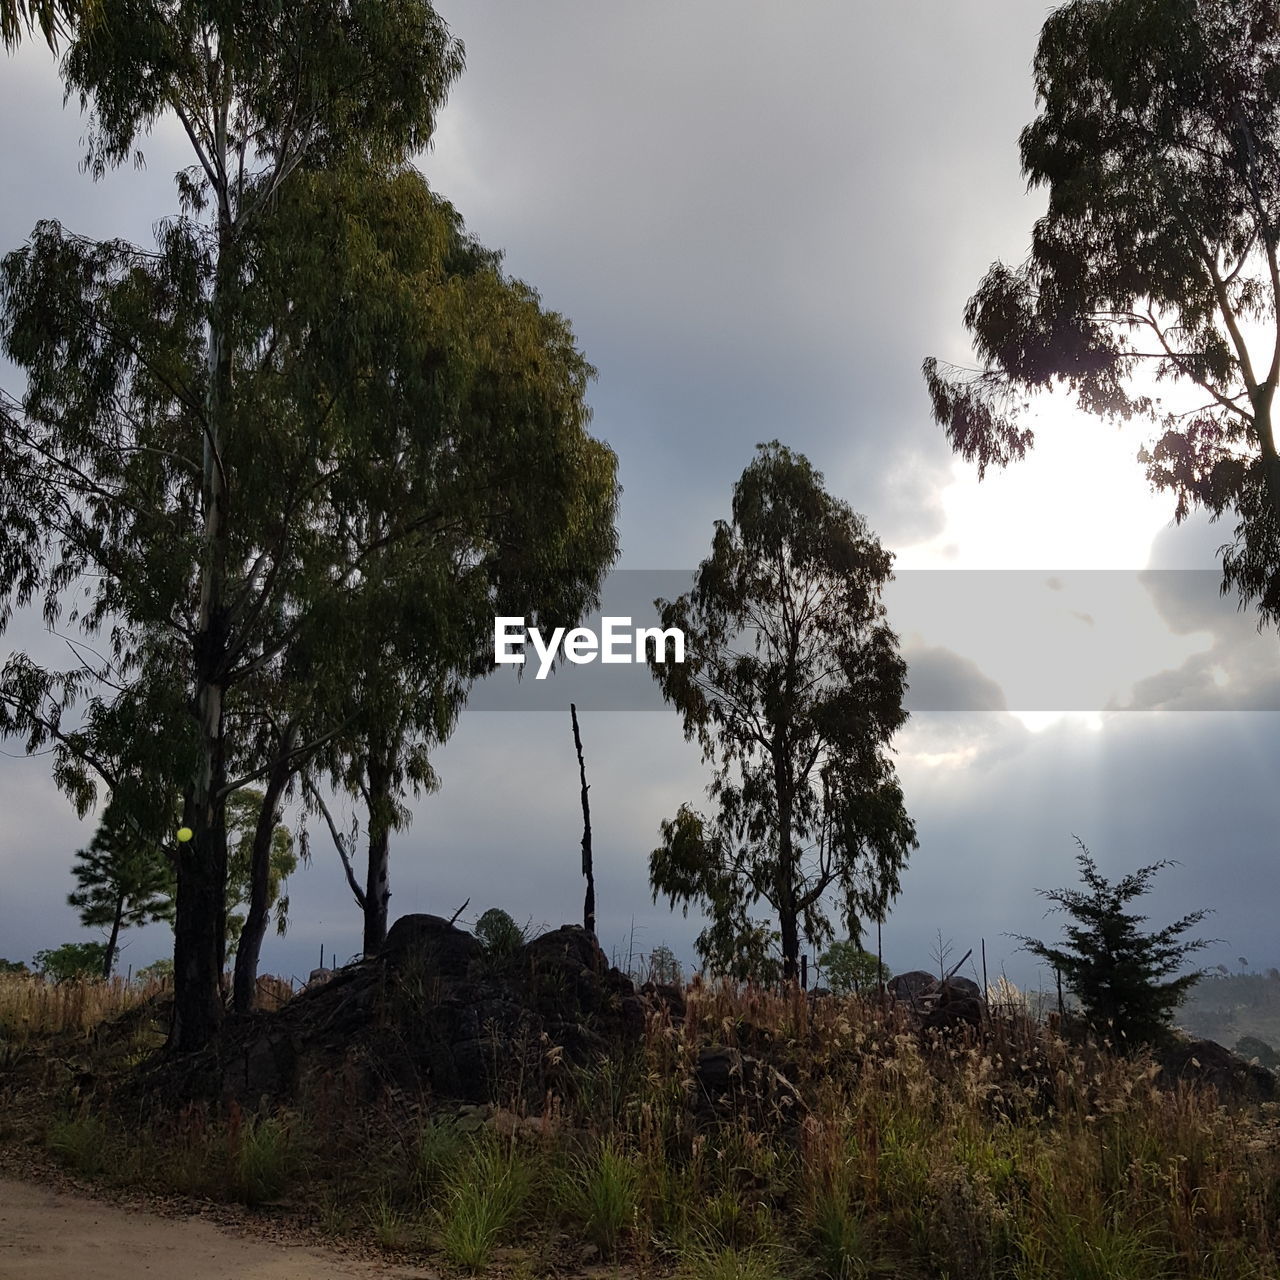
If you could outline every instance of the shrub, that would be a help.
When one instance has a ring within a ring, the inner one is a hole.
[[[492,973],[501,973],[511,966],[527,939],[527,931],[516,923],[513,917],[503,909],[494,907],[487,910],[479,917],[474,929],[475,938],[482,944],[486,968]]]
[[[269,1202],[278,1198],[288,1185],[296,1166],[296,1155],[292,1132],[287,1117],[265,1116],[242,1120],[237,1112],[233,1112],[230,1135],[230,1189],[234,1198],[250,1206]]]
[[[108,1165],[109,1135],[104,1121],[89,1113],[59,1116],[51,1123],[46,1145],[59,1161],[77,1173],[91,1177],[102,1173]]]
[[[1036,890],[1076,922],[1065,927],[1066,946],[1056,947],[1019,935],[1023,948],[1053,965],[1080,1001],[1092,1029],[1135,1044],[1161,1040],[1171,1023],[1174,1010],[1201,975],[1199,971],[1173,977],[1189,953],[1209,944],[1207,940],[1178,941],[1179,937],[1205,917],[1206,910],[1198,910],[1151,934],[1140,930],[1145,917],[1125,911],[1125,904],[1146,893],[1155,874],[1169,864],[1167,859],[1141,868],[1113,884],[1101,876],[1087,848],[1077,839],[1080,852],[1076,855],[1085,889]]]
[[[850,940],[836,941],[819,957],[819,964],[827,987],[836,995],[845,995],[871,989],[881,981],[887,981],[891,975],[889,968],[879,961],[876,956],[862,949]]]
[[[106,959],[106,945],[99,942],[68,942],[55,948],[38,951],[33,958],[39,972],[49,981],[64,982],[101,976]]]

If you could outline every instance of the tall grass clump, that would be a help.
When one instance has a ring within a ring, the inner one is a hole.
[[[251,1206],[268,1203],[279,1198],[289,1185],[298,1167],[298,1153],[292,1118],[280,1115],[244,1117],[234,1105],[228,1131],[228,1187],[233,1198]]]
[[[615,1258],[624,1233],[634,1221],[637,1213],[640,1172],[633,1157],[614,1138],[608,1138],[591,1155],[574,1157],[563,1179],[558,1199],[564,1215],[605,1258]]]
[[[450,1261],[473,1272],[483,1269],[490,1260],[493,1250],[518,1219],[531,1190],[532,1172],[525,1156],[513,1142],[504,1142],[488,1132],[477,1136],[471,1148],[456,1165],[445,1183],[443,1202],[437,1211],[442,1249]]]
[[[55,1118],[49,1126],[46,1143],[49,1150],[60,1162],[73,1171],[87,1177],[96,1177],[107,1169],[111,1160],[111,1146],[109,1129],[103,1119],[86,1111],[81,1111],[74,1114],[65,1114]]]
[[[49,981],[37,974],[0,973],[0,1039],[23,1045],[35,1039],[72,1033],[85,1033],[143,1003],[164,988],[158,983],[128,983],[121,976],[107,980],[86,977],[62,982]]]

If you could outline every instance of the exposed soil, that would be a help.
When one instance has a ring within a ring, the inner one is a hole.
[[[134,1280],[139,1276],[187,1280],[359,1280],[376,1277],[386,1280],[437,1280],[438,1273],[430,1269],[368,1261],[314,1246],[282,1243],[243,1235],[194,1215],[175,1219],[33,1184],[0,1179],[0,1280]]]

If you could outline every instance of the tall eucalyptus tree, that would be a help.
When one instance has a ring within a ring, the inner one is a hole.
[[[468,240],[456,215],[407,163],[427,142],[463,53],[429,5],[412,0],[248,0],[211,6],[168,0],[121,0],[104,26],[72,38],[63,65],[67,86],[91,112],[89,167],[96,175],[131,158],[142,135],[165,118],[178,121],[195,161],[178,175],[179,215],[159,223],[154,248],[86,241],[47,221],[0,268],[0,340],[28,378],[22,400],[6,400],[0,430],[0,598],[7,608],[39,598],[49,621],[64,618],[111,637],[104,653],[57,672],[19,654],[0,676],[0,730],[53,749],[56,780],[85,808],[103,761],[94,730],[133,689],[159,678],[180,691],[187,713],[164,731],[193,837],[178,860],[173,1049],[203,1047],[221,1020],[219,984],[225,953],[226,797],[239,787],[265,779],[268,791],[340,731],[353,713],[314,688],[338,682],[358,701],[346,660],[385,628],[388,664],[414,660],[413,623],[429,614],[446,642],[471,625],[478,591],[445,592],[455,561],[493,595],[503,589],[553,611],[588,601],[614,551],[614,454],[588,434],[584,392],[590,373],[566,324]],[[280,722],[296,725],[287,748],[254,757],[251,699],[267,680],[293,690]],[[71,607],[68,596],[87,582],[87,600]],[[264,832],[277,816],[264,804]]]

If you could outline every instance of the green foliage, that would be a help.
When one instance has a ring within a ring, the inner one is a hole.
[[[509,973],[514,965],[527,939],[527,929],[522,927],[502,908],[490,908],[481,915],[474,928],[474,934],[483,947],[483,965],[487,975],[498,976]]]
[[[8,959],[0,958],[0,975],[18,975],[30,972],[27,965],[23,962],[19,962],[9,961]]]
[[[864,950],[851,940],[842,940],[834,942],[819,958],[824,983],[833,993],[841,995],[872,989],[892,976],[889,968],[878,960],[875,955]]]
[[[87,1112],[60,1115],[51,1123],[46,1140],[47,1146],[58,1160],[75,1172],[87,1177],[97,1176],[107,1168],[112,1158],[110,1136],[105,1122],[99,1117]]]
[[[288,1185],[297,1167],[298,1157],[295,1138],[287,1117],[265,1115],[245,1118],[233,1135],[230,1169],[230,1192],[234,1198],[249,1206],[270,1202],[279,1198]]]
[[[624,1232],[634,1221],[637,1209],[640,1179],[639,1170],[633,1155],[611,1140],[606,1140],[591,1154],[574,1161],[563,1183],[559,1197],[562,1209],[588,1242],[596,1246],[605,1258],[615,1257]]]
[[[1264,621],[1280,618],[1280,469],[1273,437],[1274,396],[1280,379],[1280,361],[1274,361],[1280,282],[1280,23],[1272,0],[1073,0],[1055,7],[1043,26],[1033,66],[1039,113],[1020,135],[1021,166],[1030,186],[1047,191],[1047,212],[1035,225],[1029,258],[1017,268],[995,263],[970,300],[964,317],[981,365],[977,370],[948,369],[931,358],[924,365],[934,411],[957,452],[983,469],[1022,457],[1034,440],[1024,415],[1031,395],[1054,386],[1066,387],[1088,413],[1149,419],[1156,431],[1143,455],[1153,485],[1173,492],[1179,521],[1195,508],[1236,516],[1235,541],[1223,551],[1224,587],[1257,604]],[[1190,412],[1177,399],[1155,400],[1148,389],[1161,381],[1186,387]]]
[[[167,806],[162,804],[142,814],[127,812],[124,803],[113,796],[108,802],[90,846],[77,852],[71,871],[79,887],[69,895],[68,903],[79,911],[81,923],[90,928],[99,927],[111,930],[104,954],[102,976],[109,977],[117,955],[119,930],[173,919],[175,880],[173,865],[162,843],[173,828]]]
[[[749,911],[763,900],[777,916],[783,973],[796,974],[800,933],[819,945],[832,935],[827,896],[835,896],[838,918],[856,939],[864,918],[881,918],[899,888],[899,873],[916,841],[887,745],[904,722],[905,667],[879,597],[893,560],[856,513],[824,491],[822,477],[806,459],[775,442],[761,447],[734,487],[731,520],[717,523],[711,554],[697,569],[693,590],[673,602],[657,600],[663,626],[684,631],[687,662],[669,665],[650,658],[651,672],[716,771],[708,793],[717,810],[708,818],[683,805],[674,820],[662,823],[662,844],[650,857],[653,896],[705,907],[710,922],[696,943],[701,957],[715,969],[732,973],[748,950],[758,954],[769,932]]]
[[[483,1269],[487,1264],[497,1243],[513,1224],[524,1206],[531,1187],[530,1169],[516,1149],[502,1146],[491,1134],[477,1140],[469,1154],[460,1162],[446,1187],[445,1201],[439,1212],[442,1247],[449,1260],[473,1272]]]
[[[509,957],[526,943],[526,930],[520,926],[508,912],[497,907],[487,909],[478,919],[474,928],[474,934],[491,957]]]
[[[11,51],[15,49],[23,37],[32,34],[38,29],[52,50],[56,48],[60,37],[64,37],[73,24],[90,22],[101,15],[100,0],[0,0],[0,45]]]
[[[452,1177],[459,1163],[467,1153],[468,1143],[467,1137],[455,1124],[436,1119],[423,1124],[418,1134],[414,1149],[414,1174],[416,1190],[425,1200]]]
[[[228,854],[226,931],[229,951],[235,949],[245,918],[238,909],[247,905],[250,901],[253,843],[264,797],[261,791],[245,788],[234,792],[227,799]],[[296,870],[298,861],[290,831],[284,823],[276,822],[272,829],[267,884],[267,908],[275,908],[277,932],[281,937],[287,931],[289,898],[283,894],[287,877]]]
[[[132,158],[139,140],[165,119],[182,121],[192,163],[178,175],[178,215],[158,222],[155,246],[83,240],[48,219],[0,267],[0,347],[27,377],[23,400],[0,403],[0,522],[7,534],[0,570],[0,612],[38,600],[51,623],[72,614],[90,634],[110,628],[112,644],[65,672],[15,654],[0,677],[0,734],[50,752],[56,781],[83,813],[99,785],[137,776],[165,778],[181,790],[194,839],[179,857],[175,1043],[199,1049],[217,1024],[225,922],[227,796],[258,777],[277,802],[298,770],[311,769],[359,790],[375,754],[386,775],[369,820],[383,834],[402,788],[427,777],[426,749],[447,735],[471,681],[492,665],[485,643],[495,613],[523,614],[539,625],[577,621],[616,553],[616,457],[590,434],[586,389],[593,374],[566,323],[469,236],[456,213],[408,162],[426,147],[463,52],[433,8],[420,0],[273,6],[140,1],[112,7],[109,24],[74,35],[61,66],[67,90],[92,116],[86,164],[95,176]],[[372,749],[369,736],[384,722],[390,734]]]
[[[143,983],[150,982],[171,981],[174,973],[174,964],[171,958],[163,957],[137,970],[133,977]]]
[[[60,983],[101,976],[106,958],[106,944],[99,942],[67,942],[55,948],[37,951],[33,958],[37,971],[48,980]]]
[[[646,979],[657,984],[680,985],[684,980],[683,966],[671,948],[665,944],[660,944],[654,948],[648,957]]]
[[[708,1243],[690,1249],[678,1274],[682,1280],[781,1280],[786,1273],[777,1250],[762,1246],[726,1247]]]
[[[1079,998],[1091,1026],[1099,1033],[1133,1045],[1160,1040],[1171,1023],[1174,1010],[1202,974],[1194,972],[1171,978],[1182,967],[1188,954],[1209,944],[1207,940],[1178,941],[1182,935],[1209,914],[1200,909],[1155,932],[1143,932],[1140,927],[1147,918],[1125,910],[1126,904],[1148,892],[1154,874],[1171,863],[1165,860],[1143,867],[1112,884],[1100,874],[1087,848],[1079,841],[1077,858],[1084,889],[1037,890],[1075,922],[1065,926],[1065,944],[1056,948],[1026,937],[1018,937],[1024,948],[1059,970],[1068,989]]]

